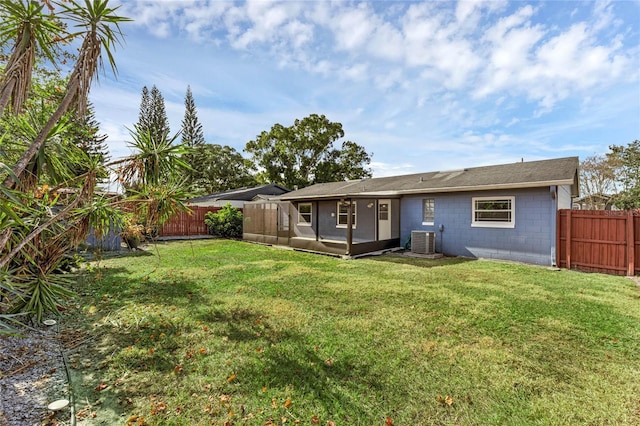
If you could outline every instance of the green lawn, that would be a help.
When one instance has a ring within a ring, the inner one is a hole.
[[[210,240],[161,244],[145,253],[104,260],[88,269],[74,289],[81,295],[62,318],[70,352],[77,411],[83,419],[98,415],[91,424],[232,425],[298,424],[309,425],[430,425],[437,424],[490,425],[640,424],[640,288],[629,279],[506,263],[457,259],[425,260],[392,255],[356,260],[345,260],[232,241]]]

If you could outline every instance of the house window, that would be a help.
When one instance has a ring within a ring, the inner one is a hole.
[[[515,228],[515,197],[509,196],[507,197],[472,197],[472,226],[479,227],[492,227]]]
[[[299,203],[298,206],[298,225],[311,226],[312,222],[312,203]]]
[[[435,209],[435,200],[432,198],[423,199],[423,225],[434,225]]]
[[[348,217],[349,203],[347,202],[337,202],[337,227],[347,227],[348,221]],[[356,202],[352,202],[352,228],[356,228],[356,216],[357,207]]]

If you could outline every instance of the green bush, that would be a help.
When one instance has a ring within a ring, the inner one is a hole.
[[[207,226],[210,234],[213,235],[225,238],[242,238],[242,232],[243,220],[242,213],[238,208],[232,207],[230,203],[228,203],[215,213],[211,212],[207,212],[205,216],[205,223]]]

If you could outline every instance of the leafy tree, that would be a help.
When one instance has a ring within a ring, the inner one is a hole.
[[[635,209],[640,208],[640,140],[636,140],[625,146],[618,146],[614,145],[610,146],[611,153],[610,155],[618,161],[619,169],[619,180],[622,186],[622,190],[616,197],[616,205],[623,209]]]
[[[339,150],[333,145],[345,135],[341,124],[331,122],[323,115],[312,114],[301,120],[296,119],[290,128],[276,123],[269,132],[264,131],[253,140],[246,144],[245,151],[249,153],[257,166],[263,170],[257,178],[264,183],[277,183],[291,188],[307,186],[311,184],[348,179],[357,179],[371,176],[371,172],[368,168],[372,157],[362,147],[351,141],[345,141]]]
[[[211,212],[207,212],[205,215],[205,224],[207,225],[210,234],[224,238],[242,238],[243,224],[243,218],[242,213],[238,208],[232,207],[230,203],[228,203],[215,213]]]
[[[585,158],[580,165],[580,187],[582,196],[587,202],[589,209],[601,209],[605,206],[601,205],[600,197],[605,196],[613,196],[617,191],[617,170],[619,165],[616,156],[610,154],[604,155],[595,155]]]
[[[202,125],[199,121],[197,115],[197,110],[190,86],[188,86],[185,98],[185,114],[182,123],[182,144],[186,146],[191,147],[202,145],[205,143],[204,135]]]
[[[192,161],[191,180],[191,188],[194,193],[213,193],[258,184],[255,178],[252,174],[252,165],[239,153],[234,149],[228,146],[223,146],[215,144],[205,144],[194,147],[189,155]]]

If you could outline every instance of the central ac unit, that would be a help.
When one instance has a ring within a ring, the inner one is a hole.
[[[411,231],[411,252],[421,254],[435,254],[435,233],[426,231]]]

